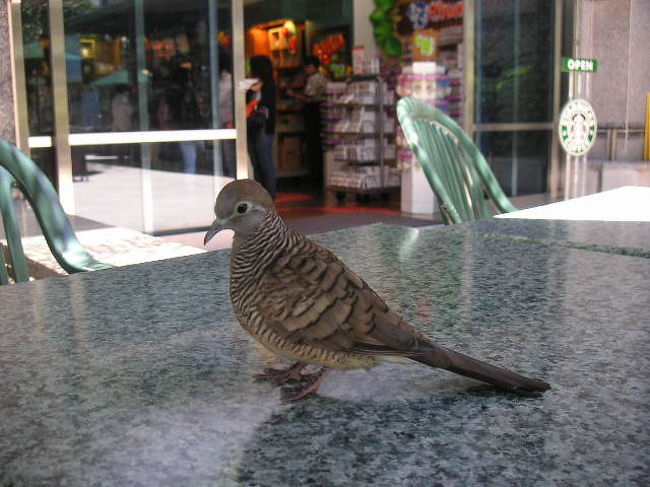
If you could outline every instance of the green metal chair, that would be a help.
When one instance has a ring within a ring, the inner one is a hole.
[[[487,198],[491,200],[499,212],[504,213],[518,210],[510,202],[501,188],[488,164],[472,140],[467,136],[456,122],[439,110],[415,98],[408,97],[400,100],[397,105],[397,116],[406,138],[440,203],[441,213],[445,224],[461,223],[491,217]]]
[[[19,226],[11,191],[15,186],[19,188],[32,206],[44,236],[53,255],[64,270],[69,273],[105,269],[112,266],[97,261],[86,251],[78,240],[67,217],[64,212],[54,188],[48,179],[33,161],[10,143],[0,139],[0,207],[7,243],[9,262],[8,267],[0,248],[0,285],[8,284],[9,270],[14,281],[21,282],[29,280],[28,264],[24,254]]]

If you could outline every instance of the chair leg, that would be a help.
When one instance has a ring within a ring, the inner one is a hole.
[[[8,278],[7,269],[4,256],[4,245],[0,244],[0,285],[6,285],[9,283]]]
[[[0,167],[0,208],[3,220],[8,249],[9,260],[11,264],[12,274],[15,282],[24,282],[29,280],[29,273],[26,259],[24,255],[21,238],[20,229],[16,215],[12,196],[13,178],[5,169]]]

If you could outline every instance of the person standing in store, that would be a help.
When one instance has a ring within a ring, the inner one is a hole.
[[[174,120],[180,130],[193,130],[203,127],[203,122],[199,108],[199,101],[198,94],[195,88],[191,71],[183,68],[176,71],[172,86],[170,90],[170,95],[175,98],[172,102],[172,108],[174,112]],[[204,150],[205,146],[205,141],[181,141],[179,145],[183,161],[184,171],[186,173],[193,174],[197,172],[197,158],[199,150]]]
[[[304,115],[305,119],[306,141],[306,156],[315,184],[322,185],[323,179],[322,145],[321,132],[321,120],[320,105],[323,100],[327,84],[329,80],[320,70],[320,61],[318,57],[314,56],[308,56],[305,61],[304,67],[307,78],[306,86],[302,93],[287,90],[287,94],[305,103]]]
[[[276,86],[273,76],[273,68],[271,60],[267,56],[259,55],[251,58],[250,63],[251,75],[259,80],[247,91],[247,98],[248,106],[252,108],[247,114],[248,150],[254,172],[254,179],[260,183],[271,195],[275,200],[276,194],[276,170],[273,155],[273,142],[275,130],[276,108]]]
[[[116,91],[111,101],[111,113],[112,117],[111,124],[111,130],[115,132],[130,132],[135,129],[134,118],[135,109],[131,95],[129,86],[125,84],[121,84],[116,87]],[[133,163],[133,144],[117,144],[114,149],[116,153],[119,163]]]

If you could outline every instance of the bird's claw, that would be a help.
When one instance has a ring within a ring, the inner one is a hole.
[[[254,380],[271,380],[275,386],[278,386],[290,382],[298,382],[298,383],[310,378],[313,374],[301,374],[301,372],[307,365],[299,362],[285,369],[264,368],[262,374],[253,375]]]
[[[333,370],[327,367],[322,367],[318,372],[311,374],[306,374],[302,376],[308,381],[306,383],[304,379],[300,384],[294,387],[281,387],[281,398],[282,402],[291,402],[299,400],[317,392],[322,382],[329,373]]]

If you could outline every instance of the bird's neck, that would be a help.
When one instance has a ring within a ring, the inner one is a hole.
[[[232,249],[234,254],[244,251],[255,253],[273,248],[275,240],[281,237],[288,230],[283,221],[276,211],[269,211],[264,216],[257,227],[248,232],[236,232],[234,236]]]

